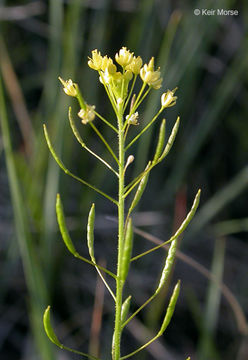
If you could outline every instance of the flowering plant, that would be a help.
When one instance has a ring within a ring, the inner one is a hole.
[[[144,170],[128,184],[125,186],[125,174],[129,165],[135,160],[133,155],[128,153],[129,149],[149,128],[158,118],[165,109],[175,105],[177,97],[174,96],[176,89],[167,91],[161,95],[161,106],[149,123],[140,130],[138,108],[152,89],[158,90],[162,85],[162,80],[159,68],[155,69],[153,57],[148,64],[144,64],[140,56],[136,56],[124,47],[114,57],[120,68],[120,72],[112,59],[107,56],[102,56],[100,52],[96,50],[92,51],[92,56],[88,62],[89,67],[98,72],[100,82],[105,89],[116,116],[116,125],[109,121],[97,112],[94,105],[87,104],[83,97],[78,85],[71,80],[64,81],[60,78],[65,94],[77,98],[80,108],[78,115],[84,125],[89,124],[106,147],[112,157],[117,169],[88,147],[82,139],[72,116],[71,107],[68,114],[70,125],[75,136],[81,146],[103,163],[118,179],[118,199],[112,197],[69,171],[57,155],[52,145],[45,124],[44,131],[48,146],[55,160],[64,172],[102,195],[118,207],[118,248],[117,269],[116,274],[97,264],[94,253],[94,232],[95,204],[92,205],[89,213],[87,231],[87,240],[90,259],[84,258],[76,251],[66,226],[64,213],[59,193],[57,197],[56,208],[58,223],[62,237],[69,251],[77,258],[82,260],[95,267],[112,297],[115,305],[115,319],[111,354],[113,360],[127,359],[146,347],[163,334],[169,324],[175,308],[180,289],[180,281],[175,285],[162,325],[156,336],[146,343],[129,354],[121,355],[121,339],[124,328],[136,315],[158,295],[169,277],[175,257],[178,239],[192,219],[199,204],[200,194],[200,189],[195,198],[191,209],[183,222],[176,232],[169,240],[138,255],[132,256],[133,240],[133,234],[132,213],[139,202],[146,187],[150,171],[166,158],[174,142],[179,126],[180,120],[178,116],[167,142],[165,135],[166,122],[163,118],[160,127],[157,145],[153,159],[148,162]],[[124,302],[124,287],[132,262],[158,249],[169,242],[170,246],[163,268],[158,285],[152,296],[132,314],[129,315],[131,296],[127,297]],[[90,359],[97,360],[94,356],[66,347],[60,342],[55,334],[50,322],[50,306],[44,312],[44,328],[51,341],[61,348],[77,353]],[[96,117],[105,123],[116,134],[118,141],[118,156],[94,124]],[[114,291],[103,276],[103,272],[115,279],[116,286]],[[138,134],[128,142],[127,136],[131,126],[138,128]],[[138,77],[143,81],[137,96],[133,94],[136,81]],[[125,208],[126,198],[136,189],[135,193],[128,209]]]

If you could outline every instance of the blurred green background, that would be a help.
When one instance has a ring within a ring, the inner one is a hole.
[[[96,105],[97,111],[114,121],[113,113],[95,72],[87,67],[87,58],[94,48],[112,56],[124,45],[146,62],[154,55],[163,75],[163,86],[160,90],[151,92],[140,113],[140,127],[156,113],[162,92],[178,86],[176,106],[166,111],[168,134],[177,116],[181,116],[181,126],[173,148],[166,161],[154,170],[140,206],[134,217],[135,226],[165,241],[181,222],[189,209],[198,187],[202,189],[201,203],[195,218],[185,234],[171,282],[157,300],[129,324],[123,339],[123,353],[127,353],[145,342],[159,327],[168,299],[167,294],[178,278],[182,279],[182,290],[173,320],[163,337],[134,358],[141,360],[180,360],[190,355],[192,360],[248,359],[248,352],[246,314],[248,306],[247,262],[248,128],[248,36],[248,4],[246,0],[185,1],[159,0],[92,0],[8,1],[0,0],[0,108],[1,126],[0,149],[0,268],[0,344],[1,360],[33,360],[76,359],[80,357],[57,350],[46,337],[42,327],[42,314],[47,305],[51,303],[57,335],[65,343],[80,350],[100,355],[102,359],[108,359],[113,327],[113,304],[109,295],[105,293],[93,269],[75,259],[67,252],[58,232],[55,210],[56,192],[61,193],[69,228],[75,244],[81,255],[88,256],[85,239],[87,214],[93,200],[96,204],[96,255],[101,263],[115,270],[116,238],[115,208],[102,198],[65,175],[50,156],[43,135],[42,123],[46,123],[56,149],[70,170],[116,197],[117,187],[105,168],[82,150],[73,137],[68,125],[67,112],[69,103],[76,112],[79,105],[63,93],[58,77],[71,78],[78,83],[87,102]],[[154,290],[165,253],[162,249],[133,264],[125,292],[133,294],[132,310],[143,303]],[[132,150],[136,160],[129,171],[131,177],[142,169],[154,151],[159,122]],[[239,16],[194,16],[194,9],[237,9]],[[81,131],[89,146],[107,157],[98,139],[87,126],[82,126]],[[153,246],[149,239],[136,235],[134,252],[138,253]],[[115,141],[108,129],[96,120],[96,124],[115,147]]]

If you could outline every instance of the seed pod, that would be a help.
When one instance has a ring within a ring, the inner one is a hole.
[[[87,240],[89,252],[89,254],[93,263],[95,263],[94,246],[94,231],[95,213],[95,204],[93,203],[90,210],[88,218],[87,231]]]
[[[78,254],[74,246],[68,231],[66,225],[65,219],[62,202],[61,201],[60,194],[57,194],[56,203],[56,209],[57,219],[62,237],[65,244],[69,251],[75,256],[79,255]]]
[[[174,126],[171,133],[166,146],[162,154],[159,158],[158,160],[161,161],[167,156],[173,144],[177,134],[180,122],[180,117],[178,117]]]
[[[131,217],[128,221],[125,237],[124,244],[123,252],[123,256],[122,260],[120,276],[122,281],[124,282],[126,279],[128,273],[132,251],[133,243],[133,230]]]
[[[147,182],[149,177],[149,172],[145,173],[140,182],[134,197],[128,212],[130,214],[138,203],[141,198],[146,187]],[[149,162],[145,170],[149,167],[150,163]]]
[[[178,237],[187,227],[191,221],[194,216],[197,209],[200,201],[201,189],[199,189],[196,195],[192,206],[191,209],[184,220],[179,228],[176,232],[173,237]]]
[[[168,306],[167,309],[165,317],[160,330],[158,334],[160,336],[163,334],[169,324],[174,312],[177,300],[179,295],[180,289],[180,280],[179,280],[176,285],[175,287],[172,295]]]
[[[166,258],[165,263],[161,276],[158,287],[157,288],[155,294],[158,294],[162,288],[169,276],[170,272],[172,268],[175,257],[177,246],[177,237],[176,239],[172,241]]]
[[[121,323],[123,324],[125,322],[129,311],[131,299],[131,295],[127,297],[127,298],[122,305],[121,314]]]
[[[165,133],[166,121],[167,120],[163,119],[160,127],[158,141],[154,157],[153,162],[154,163],[158,160],[162,152],[164,146],[165,138]]]
[[[48,306],[44,313],[43,318],[43,323],[45,331],[47,335],[51,342],[52,342],[58,346],[58,347],[63,348],[63,346],[59,341],[51,325],[50,318],[50,306]]]

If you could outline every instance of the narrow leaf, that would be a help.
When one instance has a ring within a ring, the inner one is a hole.
[[[158,334],[158,336],[161,336],[164,332],[169,324],[174,312],[177,300],[179,295],[180,289],[180,280],[179,280],[176,285],[175,287],[172,295],[168,306],[167,309],[165,317],[160,330]]]
[[[96,263],[95,259],[94,250],[94,231],[95,213],[95,204],[93,203],[90,210],[88,218],[87,231],[87,242],[88,244],[89,254],[93,263]]]
[[[130,307],[131,297],[131,295],[127,297],[127,298],[122,305],[121,314],[121,323],[123,324],[126,320]]]
[[[50,318],[50,306],[48,306],[44,313],[43,318],[43,323],[45,331],[47,335],[51,342],[52,342],[58,346],[58,347],[63,348],[63,346],[59,341],[51,325]]]
[[[123,253],[120,276],[123,281],[125,281],[128,273],[132,251],[133,243],[133,229],[131,217],[128,221],[125,237]]]
[[[154,157],[153,162],[154,163],[158,160],[162,152],[162,150],[164,146],[165,138],[166,121],[167,120],[163,119],[160,127],[158,141]]]
[[[60,231],[64,242],[68,250],[75,256],[79,255],[78,254],[74,246],[68,231],[66,225],[65,219],[62,202],[61,201],[60,194],[57,194],[56,205],[56,209],[57,219],[59,226]]]

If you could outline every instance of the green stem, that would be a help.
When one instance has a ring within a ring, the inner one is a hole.
[[[118,160],[114,152],[108,143],[97,128],[95,126],[91,121],[90,124],[90,125],[104,144],[108,150],[109,152],[115,160],[117,163],[118,165]]]
[[[124,108],[124,112],[126,108],[133,92],[134,87],[136,82],[137,76],[138,75],[135,75],[133,81],[129,94],[128,98],[127,98]],[[130,110],[131,112],[131,109]]]
[[[107,125],[111,128],[118,134],[118,131],[116,127],[114,126],[104,118],[104,117],[94,110],[95,115],[100,119]]]
[[[162,106],[160,109],[150,122],[145,126],[133,140],[129,143],[125,149],[125,151],[136,141],[137,141],[140,136],[150,127],[160,114],[163,110]]]
[[[121,328],[121,314],[122,302],[123,282],[120,277],[121,271],[122,262],[122,258],[124,239],[124,196],[124,170],[125,162],[124,139],[123,122],[123,118],[122,114],[118,114],[119,143],[119,188],[118,211],[118,263],[117,268],[116,291],[116,300],[115,319],[114,338],[112,355],[114,360],[119,360],[120,358]]]

